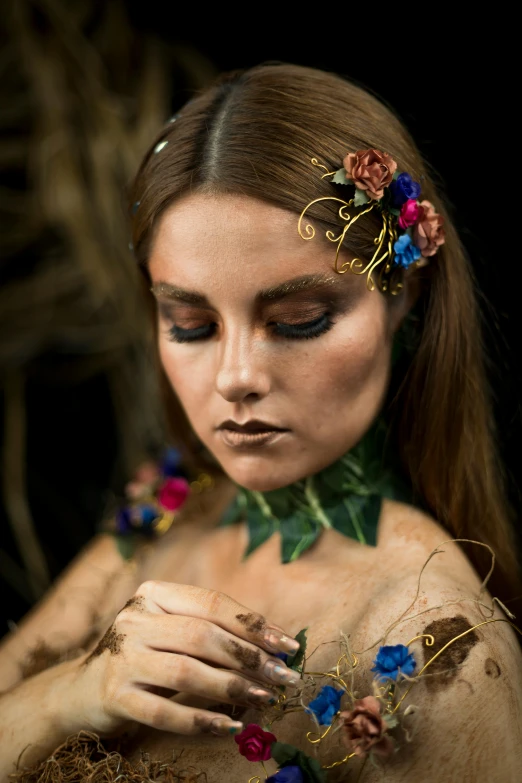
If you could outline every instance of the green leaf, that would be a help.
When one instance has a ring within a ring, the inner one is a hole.
[[[220,525],[223,526],[228,526],[239,522],[246,514],[246,500],[242,494],[239,494],[227,508],[221,520]]]
[[[302,665],[306,650],[307,643],[306,632],[309,628],[303,628],[294,638],[300,643],[299,649],[293,654],[288,655],[286,662],[286,666],[300,672]]]
[[[397,217],[401,215],[400,214],[401,210],[399,208],[391,206],[387,206],[387,211]]]
[[[342,169],[337,170],[334,175],[331,181],[333,183],[346,185],[353,184],[353,182],[347,178],[346,171],[343,167]]]
[[[345,467],[340,459],[330,466],[323,470],[315,477],[317,486],[319,491],[326,489],[326,491],[331,490],[339,494],[343,494],[343,485],[345,478]]]
[[[129,534],[131,535],[115,535],[116,546],[122,558],[128,561],[132,559],[136,550],[138,544],[137,535]]]
[[[248,509],[247,525],[249,537],[249,543],[243,558],[248,557],[252,552],[268,540],[276,529],[277,523],[275,519],[271,519],[266,517],[259,508]]]
[[[293,507],[291,500],[291,496],[286,487],[280,488],[282,489],[273,490],[263,493],[267,502],[271,509],[274,516],[278,518],[281,518],[291,514]]]
[[[356,533],[355,538],[365,545],[376,546],[377,536],[377,528],[381,510],[382,496],[375,494],[366,497],[358,496],[353,496],[345,498],[344,503],[351,524]]]
[[[287,563],[292,562],[313,545],[319,536],[322,529],[321,525],[302,511],[296,511],[294,514],[281,521],[280,529],[281,539],[281,554],[283,563]]]
[[[392,729],[396,727],[399,723],[399,722],[396,716],[391,714],[387,714],[383,716],[383,717],[388,729]]]
[[[370,201],[368,196],[365,191],[360,189],[356,187],[355,191],[354,202],[354,206],[357,207],[362,206]]]
[[[291,745],[284,743],[276,742],[271,745],[271,753],[272,757],[280,767],[290,766],[294,765],[299,767],[302,773],[305,783],[323,783],[326,779],[325,773],[322,769],[318,760],[305,755],[302,751]]]

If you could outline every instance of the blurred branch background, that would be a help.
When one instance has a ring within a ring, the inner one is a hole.
[[[507,124],[502,60],[482,56],[486,42],[489,52],[505,33],[496,34],[495,20],[469,23],[465,37],[452,20],[451,37],[444,18],[411,33],[402,20],[400,35],[392,30],[369,30],[333,11],[323,32],[267,6],[238,10],[232,20],[230,9],[170,5],[154,0],[4,0],[0,24],[0,420],[2,484],[0,510],[0,584],[3,596],[0,635],[18,620],[94,533],[112,494],[117,493],[138,461],[163,443],[163,430],[148,347],[150,337],[140,298],[137,272],[129,245],[124,189],[153,136],[170,115],[220,71],[251,66],[263,61],[281,60],[333,70],[357,80],[397,109],[438,174],[440,185],[447,194],[484,295],[485,334],[502,451],[508,471],[510,496],[517,520],[520,515],[520,374],[517,339],[522,317],[517,298],[521,276],[510,246],[503,250],[501,233],[488,205],[495,185],[483,162],[503,138]]]
[[[147,348],[149,336],[139,294],[137,270],[130,251],[124,190],[153,135],[169,116],[174,96],[186,95],[210,81],[216,70],[197,50],[166,43],[133,27],[123,0],[104,2],[53,0],[11,0],[3,6],[4,43],[0,57],[0,165],[3,173],[0,194],[0,381],[2,408],[2,530],[0,564],[6,619],[17,620],[45,590],[55,576],[93,534],[111,491],[117,491],[136,462],[162,441],[161,423]]]

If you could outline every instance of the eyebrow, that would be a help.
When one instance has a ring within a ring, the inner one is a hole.
[[[290,295],[313,288],[335,285],[338,281],[330,274],[314,274],[300,276],[284,282],[276,286],[261,290],[256,296],[257,301],[276,301]],[[152,286],[151,290],[154,295],[161,298],[174,300],[196,305],[209,305],[208,299],[202,294],[196,291],[186,290],[165,282],[160,282]]]

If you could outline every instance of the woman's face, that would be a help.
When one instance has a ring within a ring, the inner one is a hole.
[[[161,218],[154,241],[149,266],[154,294],[158,302],[159,348],[162,364],[196,434],[235,482],[252,490],[266,491],[287,485],[331,464],[359,441],[377,415],[387,389],[393,333],[403,314],[400,301],[391,306],[378,291],[368,291],[365,276],[339,275],[331,271],[336,248],[318,235],[311,241],[303,241],[297,231],[297,215],[247,196],[194,194],[176,203]]]

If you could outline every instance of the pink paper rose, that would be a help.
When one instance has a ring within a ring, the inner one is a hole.
[[[161,506],[165,509],[170,511],[174,511],[180,508],[184,503],[189,493],[189,487],[187,482],[184,478],[177,477],[167,479],[160,488],[158,494],[158,499]]]
[[[159,477],[159,470],[157,466],[154,462],[145,462],[140,465],[136,471],[133,480],[126,485],[125,489],[125,493],[128,498],[134,500],[139,498],[151,492],[154,485]]]
[[[411,226],[415,225],[423,216],[424,209],[418,204],[416,199],[408,199],[402,206],[398,220],[398,224],[401,229],[405,230]]]
[[[434,255],[439,247],[445,242],[445,234],[443,226],[444,219],[441,215],[437,214],[431,202],[424,200],[419,204],[423,209],[423,215],[414,230],[414,243],[421,251],[422,256],[427,257]]]
[[[388,187],[392,181],[397,165],[390,155],[375,149],[369,149],[347,154],[343,161],[347,177],[352,180],[357,188],[366,192],[370,199],[380,200],[384,193],[384,188]]]
[[[271,745],[277,741],[275,735],[269,732],[264,731],[260,726],[251,723],[239,734],[233,738],[238,745],[240,754],[247,758],[248,761],[255,762],[265,761],[271,758]]]
[[[387,726],[382,716],[379,702],[374,696],[369,696],[355,701],[353,710],[340,712],[340,717],[342,724],[343,739],[348,746],[356,755],[364,757],[371,751],[382,757],[389,756],[393,750],[393,742],[387,734]]]

